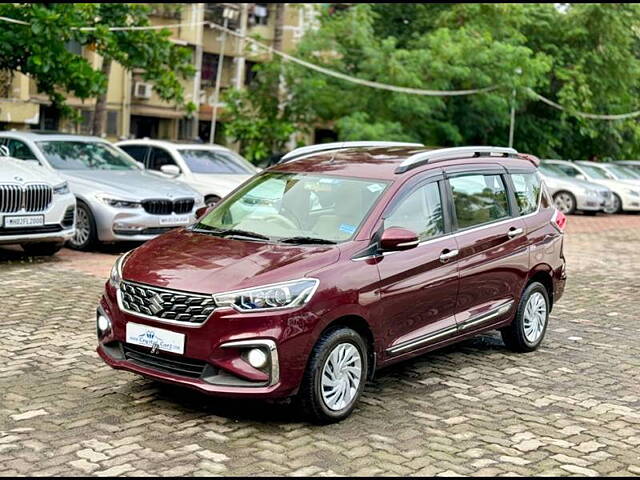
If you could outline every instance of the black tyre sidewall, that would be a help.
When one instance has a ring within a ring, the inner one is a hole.
[[[511,348],[520,351],[526,352],[536,350],[542,342],[545,336],[549,321],[549,296],[546,287],[538,282],[533,282],[527,286],[521,298],[516,314],[515,318],[507,332],[510,338]],[[532,294],[537,292],[541,293],[545,299],[546,305],[546,321],[542,332],[537,341],[533,343],[528,341],[524,334],[524,314],[527,303]]]
[[[613,193],[614,198],[618,201],[618,207],[614,209],[612,209],[612,213],[617,214],[622,212],[623,210],[623,206],[621,198],[615,193]]]
[[[368,369],[368,354],[366,342],[356,331],[346,327],[342,327],[328,331],[323,334],[313,349],[305,377],[305,384],[301,393],[307,398],[303,398],[303,406],[316,422],[325,424],[337,422],[349,416],[357,404],[366,384]],[[332,350],[340,343],[348,343],[356,347],[361,355],[362,373],[360,384],[356,395],[350,406],[338,411],[334,411],[328,408],[324,402],[321,392],[322,371],[326,361]]]
[[[71,240],[68,242],[68,246],[73,249],[80,250],[86,250],[92,246],[96,241],[97,237],[95,220],[92,213],[90,208],[82,201],[77,201],[77,209],[81,209],[85,210],[89,220],[89,235],[87,240],[84,244],[80,245],[74,245]]]

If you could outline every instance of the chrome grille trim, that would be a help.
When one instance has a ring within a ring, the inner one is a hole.
[[[142,201],[141,203],[145,211],[150,214],[159,215],[169,215],[173,213],[182,214],[190,213],[193,208],[195,201],[193,198],[181,198],[176,200],[162,199],[150,199]]]
[[[0,184],[0,213],[16,213],[22,211],[33,213],[46,211],[51,205],[53,198],[53,188],[47,184],[35,183],[37,184],[27,184],[23,185],[15,184]]]
[[[209,318],[216,308],[212,295],[199,294],[150,286],[134,282],[122,280],[117,292],[117,298],[120,309],[127,313],[156,321],[191,327],[199,327]]]

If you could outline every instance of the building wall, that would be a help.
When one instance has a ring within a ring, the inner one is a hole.
[[[171,103],[163,102],[153,91],[149,98],[142,98],[136,91],[136,84],[143,81],[139,72],[127,72],[118,64],[113,62],[108,84],[107,101],[107,138],[114,140],[150,132],[159,138],[175,140],[180,137],[191,138],[196,131],[207,140],[211,122],[215,80],[200,84],[200,77],[184,80],[185,100],[198,103],[197,118],[198,125],[194,125],[195,119],[187,119],[185,110]],[[91,113],[95,104],[95,99],[83,101],[72,96],[67,97],[67,103],[81,111],[84,120],[76,125],[67,120],[59,121],[49,105],[48,97],[37,93],[36,83],[26,76],[16,72],[11,76],[9,87],[2,88],[4,77],[0,73],[0,129],[55,128],[62,131],[88,133],[91,125]],[[235,7],[238,11],[238,21],[229,25],[240,33],[245,22],[247,34],[258,38],[271,46],[275,32],[275,4],[196,4],[185,4],[177,16],[171,14],[171,9],[159,8],[150,19],[154,25],[165,25],[200,22],[205,19],[220,24],[224,23],[219,14],[220,6]],[[172,29],[172,40],[192,50],[193,63],[197,66],[197,58],[200,51],[210,59],[217,60],[221,50],[222,36],[219,30],[204,25],[191,25]],[[243,48],[241,41],[232,35],[226,35],[221,85],[221,93],[228,88],[245,85],[245,74],[241,68],[243,56],[249,62],[260,62],[267,59],[267,55],[263,50],[258,52]],[[285,23],[283,35],[283,50],[291,51],[314,16],[314,6],[306,4],[285,4]],[[102,58],[94,52],[85,47],[81,52],[94,68],[101,68]],[[252,22],[251,12],[263,12],[266,7],[268,14],[264,25]],[[218,102],[217,121],[223,123],[225,119],[224,105]],[[216,134],[216,140],[224,141]],[[199,86],[201,94],[195,93]]]

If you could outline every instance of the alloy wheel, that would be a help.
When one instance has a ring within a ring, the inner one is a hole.
[[[343,410],[351,405],[356,398],[362,377],[362,357],[360,352],[352,343],[339,343],[331,352],[328,356],[323,367],[321,381],[321,393],[322,399],[325,404],[330,410],[335,411]]]
[[[572,212],[574,208],[574,201],[570,194],[564,192],[560,192],[554,197],[554,201],[555,205],[562,213],[566,214]]]
[[[524,335],[527,341],[533,344],[538,341],[544,330],[547,319],[547,306],[545,298],[541,293],[535,291],[529,298],[526,305],[523,319]]]
[[[90,234],[90,221],[87,213],[84,208],[76,207],[76,228],[75,233],[71,241],[74,246],[79,247],[83,245],[88,241]]]

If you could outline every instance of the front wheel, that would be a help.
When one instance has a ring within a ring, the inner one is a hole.
[[[501,330],[501,335],[506,346],[512,350],[518,352],[529,352],[537,349],[543,340],[547,328],[550,306],[548,291],[540,282],[532,282],[525,290],[520,301],[514,320],[510,325]]]
[[[221,198],[215,195],[210,195],[205,198],[205,205],[208,207],[212,207],[216,205],[220,202]]]
[[[620,198],[617,194],[613,193],[613,196],[612,201],[613,199],[611,210],[610,208],[610,213],[621,213],[623,208],[622,202]]]
[[[323,334],[312,351],[308,366],[304,376],[299,395],[299,400],[304,411],[308,415],[316,422],[324,424],[334,423],[342,420],[350,415],[363,391],[368,371],[367,348],[366,343],[358,333],[348,327],[339,327],[328,331]]]
[[[576,209],[576,201],[574,195],[569,192],[562,191],[557,193],[553,197],[554,203],[557,209],[561,211],[565,215],[573,214]]]
[[[21,245],[23,249],[28,255],[33,256],[51,256],[58,252],[62,247],[63,243],[33,243],[29,244],[23,244]]]
[[[95,221],[89,207],[78,201],[76,209],[76,227],[74,236],[69,241],[69,246],[78,250],[88,250],[97,240],[97,235]]]

